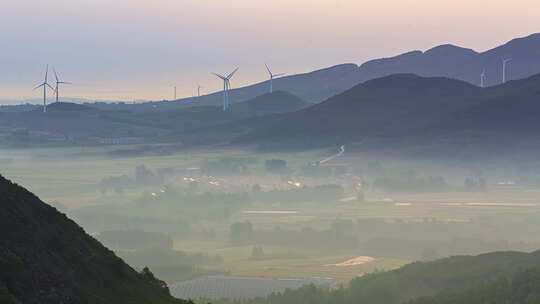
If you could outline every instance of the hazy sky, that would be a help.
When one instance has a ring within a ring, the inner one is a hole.
[[[0,13],[0,97],[17,99],[38,98],[40,93],[31,89],[42,79],[46,63],[55,66],[63,78],[76,84],[64,89],[65,96],[101,99],[119,99],[123,100],[172,98],[172,85],[178,85],[178,97],[193,95],[197,81],[205,87],[204,92],[218,90],[222,83],[209,72],[227,73],[239,65],[240,69],[232,82],[233,87],[264,80],[267,76],[263,66],[266,61],[276,72],[299,73],[346,62],[361,63],[370,59],[395,55],[402,52],[416,49],[425,50],[441,43],[451,43],[481,51],[491,48],[514,38],[540,31],[540,0],[475,0],[392,0],[363,1],[359,0],[224,0],[18,0],[3,1]]]

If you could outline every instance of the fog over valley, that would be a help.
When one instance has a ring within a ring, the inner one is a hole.
[[[0,59],[0,169],[0,303],[12,304],[173,304],[529,304],[540,303],[540,96],[540,39],[534,2],[498,3],[435,3],[431,2],[279,1],[264,3],[236,0],[226,3],[158,0],[151,4],[143,1],[91,2],[54,0],[50,3],[6,3],[8,14],[0,19],[0,31],[8,41]]]

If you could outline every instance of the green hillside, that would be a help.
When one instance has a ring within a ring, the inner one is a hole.
[[[445,304],[464,303],[477,304],[500,303],[539,303],[537,302],[493,302],[480,300],[468,301],[453,301],[453,299],[465,299],[475,294],[477,300],[482,295],[496,298],[489,291],[498,290],[510,297],[514,295],[523,299],[537,299],[540,289],[538,276],[539,270],[522,271],[526,269],[532,269],[540,266],[540,252],[529,253],[513,252],[496,252],[474,256],[458,256],[439,260],[432,262],[416,262],[393,271],[370,274],[354,279],[348,287],[332,290],[319,289],[313,286],[308,286],[295,290],[291,290],[264,298],[255,299],[247,303],[254,304],[346,304],[358,303],[389,304],[398,304],[410,301],[415,304]],[[499,289],[495,284],[501,284],[502,281],[509,285],[504,289]]]
[[[517,274],[510,278],[504,277],[485,283],[478,287],[472,288],[464,292],[456,293],[455,294],[444,292],[432,297],[425,297],[408,302],[407,304],[500,304],[529,304],[540,303],[540,269],[534,267],[533,269],[521,270]]]
[[[156,279],[150,271],[146,269],[139,273],[132,269],[113,253],[87,234],[75,223],[52,207],[42,202],[30,192],[0,176],[0,229],[5,233],[0,240],[0,303],[82,303],[103,304],[130,303],[134,304],[187,303],[173,298],[164,282]]]

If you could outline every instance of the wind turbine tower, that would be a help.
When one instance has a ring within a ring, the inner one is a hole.
[[[54,90],[55,94],[55,101],[58,102],[59,102],[59,88],[60,84],[71,84],[71,82],[68,82],[60,81],[57,73],[54,67],[53,66],[53,70],[55,77],[55,86]]]
[[[35,87],[34,90],[39,88],[42,87],[43,87],[43,112],[46,113],[47,99],[47,87],[54,91],[54,88],[47,82],[48,78],[48,64],[46,67],[46,71],[45,75],[44,82]]]
[[[236,68],[235,70],[226,76],[221,75],[216,73],[211,73],[213,74],[219,78],[223,80],[224,84],[223,95],[223,111],[226,111],[230,106],[229,100],[230,80],[238,70],[240,68]]]
[[[200,89],[203,87],[199,84],[197,84],[197,97],[198,97],[202,96],[200,94]]]
[[[270,84],[270,88],[269,92],[272,93],[273,91],[273,80],[276,76],[277,77],[284,75],[286,73],[274,74],[272,73],[267,64],[265,64],[265,66],[269,74],[270,78],[269,82]]]
[[[503,84],[506,83],[506,71],[507,63],[511,61],[512,59],[510,58],[506,58],[508,59],[502,59],[502,82]]]
[[[485,87],[486,83],[486,75],[485,70],[483,70],[480,76],[480,87],[483,88]]]

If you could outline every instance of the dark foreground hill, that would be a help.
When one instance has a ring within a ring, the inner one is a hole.
[[[537,303],[540,292],[540,252],[529,253],[511,252],[497,252],[474,256],[458,256],[439,260],[432,262],[416,262],[393,271],[370,274],[354,279],[349,287],[333,290],[320,289],[313,286],[304,287],[300,289],[249,301],[245,304],[351,304],[355,303],[398,304],[410,302],[416,304],[527,304]],[[505,282],[510,286],[505,286]]]
[[[444,292],[432,297],[423,297],[409,302],[406,304],[500,304],[527,304],[540,303],[540,269],[529,269],[520,271],[515,275],[509,278],[505,277],[494,280],[491,282],[486,283],[481,286],[469,289],[464,292],[456,293],[446,293]]]
[[[139,303],[151,304],[168,303],[187,303],[171,297],[165,283],[156,279],[148,270],[138,273],[126,264],[112,252],[84,232],[82,228],[55,209],[44,203],[31,193],[23,188],[12,183],[0,176],[0,229],[3,234],[0,240],[0,303],[90,303],[94,304]]]

